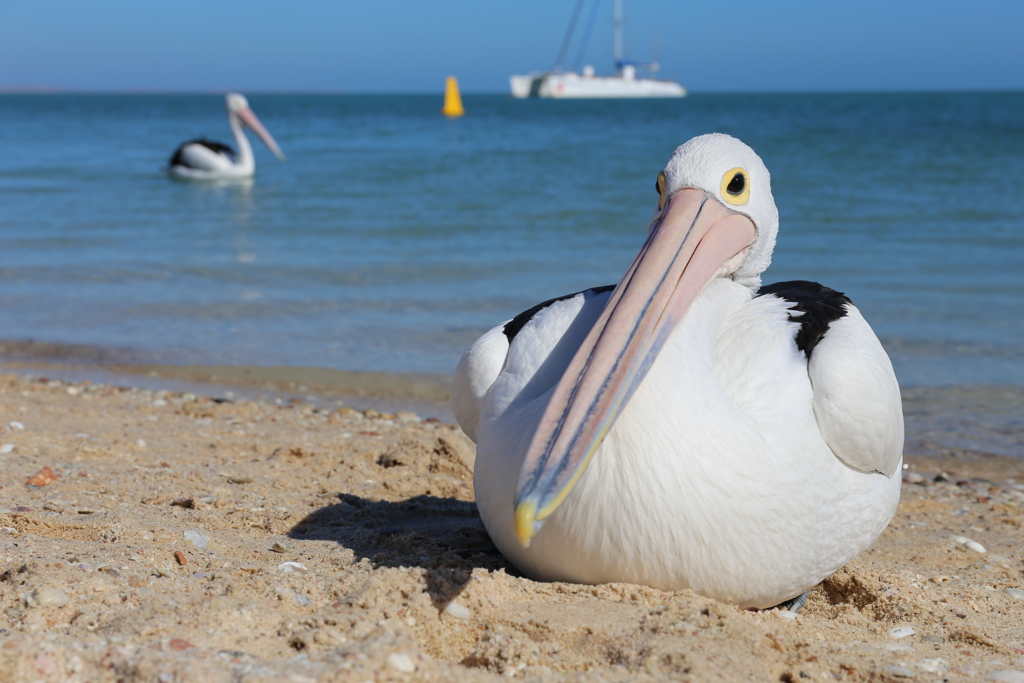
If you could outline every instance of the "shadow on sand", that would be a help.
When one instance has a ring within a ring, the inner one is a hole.
[[[299,540],[329,540],[354,551],[358,559],[367,558],[375,567],[420,567],[426,570],[427,590],[436,606],[442,608],[463,590],[468,583],[473,569],[504,570],[517,574],[492,543],[480,519],[475,503],[450,498],[422,495],[396,502],[368,500],[352,494],[338,493],[339,503],[315,511],[296,524],[288,533],[289,537]]]

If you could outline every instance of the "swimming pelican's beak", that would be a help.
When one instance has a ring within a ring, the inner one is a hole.
[[[278,146],[276,142],[270,134],[265,128],[251,109],[246,107],[237,110],[236,112],[242,122],[251,129],[280,161],[285,161],[285,157]]]
[[[682,319],[699,292],[716,275],[738,267],[739,258],[753,242],[757,231],[751,219],[732,211],[703,191],[688,188],[677,191],[653,222],[646,241],[561,378],[544,413],[521,468],[515,496],[515,533],[524,547],[573,488],[636,387],[640,384],[672,330]]]

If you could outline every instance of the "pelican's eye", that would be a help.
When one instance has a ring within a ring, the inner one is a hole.
[[[749,198],[749,178],[747,172],[741,168],[734,168],[725,173],[721,182],[721,196],[723,200],[730,204],[737,206],[747,205]]]
[[[667,180],[664,171],[658,173],[656,184],[656,190],[659,195],[658,207],[659,211],[663,210],[665,204],[666,198]]]

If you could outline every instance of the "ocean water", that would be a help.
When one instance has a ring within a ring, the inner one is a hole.
[[[250,104],[289,157],[280,164],[255,140],[257,176],[251,184],[211,185],[172,182],[161,169],[179,141],[202,135],[230,143],[221,97],[212,95],[0,95],[0,339],[89,346],[137,363],[287,365],[395,372],[449,373],[468,344],[480,333],[544,298],[617,281],[642,242],[655,199],[654,178],[676,146],[694,135],[715,131],[736,135],[756,148],[771,172],[782,223],[774,261],[763,280],[813,279],[845,292],[859,305],[890,353],[904,386],[1024,383],[1024,92],[956,94],[817,94],[695,95],[679,101],[615,102],[516,101],[500,95],[466,96],[467,117],[450,121],[440,116],[441,96],[250,95]]]

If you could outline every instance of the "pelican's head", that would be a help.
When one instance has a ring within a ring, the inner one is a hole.
[[[704,192],[729,211],[745,216],[753,223],[756,233],[755,239],[735,269],[726,276],[755,290],[760,287],[760,276],[769,266],[777,235],[779,223],[778,213],[771,190],[770,174],[760,157],[745,143],[728,135],[715,133],[695,137],[678,147],[659,176],[656,185],[659,193],[658,210],[651,227],[661,219],[664,207],[671,202],[680,190],[692,189]]]
[[[635,389],[639,386],[666,340],[702,289],[712,280],[724,276],[755,290],[770,260],[778,228],[778,215],[770,189],[770,176],[761,159],[747,145],[725,134],[700,135],[679,147],[657,178],[658,204],[646,241],[557,385],[535,433],[520,472],[514,501],[516,534],[523,545],[528,545],[533,535],[568,495]]]
[[[276,142],[259,120],[249,106],[247,99],[244,95],[237,93],[228,93],[225,98],[225,103],[229,118],[237,119],[252,130],[279,160],[284,161],[285,157]]]
[[[228,93],[225,97],[225,101],[226,107],[229,113],[236,112],[246,109],[249,109],[249,104],[246,97],[239,93]]]

